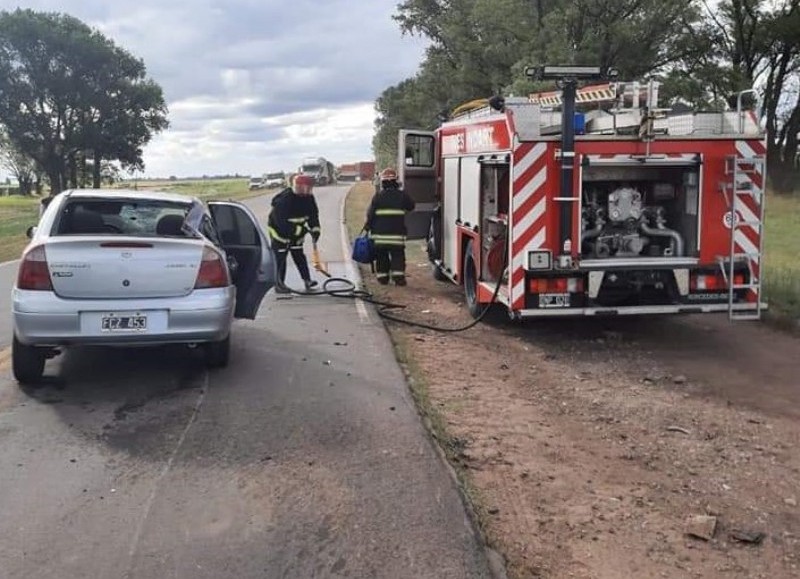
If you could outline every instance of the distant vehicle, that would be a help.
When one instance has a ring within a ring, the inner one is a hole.
[[[359,176],[357,163],[351,163],[349,164],[344,164],[339,166],[337,170],[337,177],[339,181],[357,181]]]
[[[301,174],[310,176],[315,179],[315,184],[320,185],[327,185],[334,184],[336,181],[334,164],[321,157],[316,158],[308,158],[304,160],[298,171]]]
[[[340,165],[338,169],[338,180],[345,181],[372,181],[375,176],[375,161],[361,161],[363,162],[352,163]]]
[[[287,183],[286,177],[285,173],[281,172],[271,173],[266,174],[263,180],[265,188],[274,188],[285,187]]]
[[[42,376],[46,362],[60,347],[90,344],[116,346],[177,343],[202,346],[208,367],[225,367],[229,362],[231,324],[234,318],[254,319],[264,296],[275,284],[274,264],[267,239],[253,214],[246,206],[232,202],[203,202],[191,197],[153,191],[109,190],[71,190],[58,195],[46,209],[37,226],[29,229],[30,243],[24,251],[12,295],[13,338],[12,343],[13,376],[22,384],[36,383]]]
[[[265,180],[260,177],[254,177],[249,180],[248,189],[251,190],[257,190],[262,189],[266,187]]]

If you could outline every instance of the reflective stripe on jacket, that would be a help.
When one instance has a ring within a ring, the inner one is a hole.
[[[315,199],[312,195],[298,195],[290,188],[286,188],[272,199],[272,208],[268,221],[268,230],[272,238],[285,243],[293,242],[303,237],[306,232],[320,232],[320,227],[318,209]]]
[[[405,214],[413,210],[415,205],[412,199],[403,191],[396,187],[388,186],[376,194],[373,198],[367,213],[367,220],[366,227],[376,245],[404,245],[406,236]]]

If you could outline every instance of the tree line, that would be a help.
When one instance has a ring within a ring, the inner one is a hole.
[[[768,136],[768,159],[773,186],[782,191],[791,190],[797,180],[798,138],[800,131],[800,0],[539,0],[403,0],[393,16],[403,33],[421,36],[430,42],[416,75],[384,90],[375,103],[377,115],[372,147],[381,166],[396,163],[397,132],[400,128],[435,129],[442,114],[471,99],[501,94],[522,96],[547,87],[533,83],[524,73],[526,67],[537,64],[582,64],[617,68],[621,79],[637,80],[651,78],[661,81],[661,102],[669,107],[680,103],[706,112],[734,107],[737,93],[752,88],[757,91]]]
[[[147,75],[144,62],[76,18],[65,14],[36,12],[28,9],[17,9],[13,11],[0,11],[0,163],[17,177],[23,194],[41,186],[46,181],[52,195],[67,188],[90,185],[97,188],[119,170],[143,170],[143,148],[155,134],[168,127],[167,108],[161,87]]]

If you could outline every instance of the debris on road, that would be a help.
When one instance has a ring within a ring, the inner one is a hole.
[[[666,430],[670,432],[677,432],[682,433],[686,435],[690,435],[691,433],[690,431],[682,427],[673,425],[667,427]]]
[[[717,525],[717,518],[709,515],[695,515],[688,518],[686,522],[686,534],[692,537],[707,541],[711,540],[714,537]]]
[[[730,538],[738,542],[752,544],[761,544],[766,536],[765,533],[758,531],[749,531],[734,529],[730,533]]]

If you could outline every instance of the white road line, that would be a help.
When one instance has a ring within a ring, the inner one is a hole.
[[[341,237],[343,257],[347,272],[348,278],[351,279],[357,288],[361,288],[362,282],[360,275],[351,258],[350,253],[349,233],[347,229],[345,215],[345,206],[348,194],[344,194],[340,203],[340,213]],[[360,299],[355,299],[355,306],[361,322],[366,324],[369,320],[369,314],[364,304]]]
[[[124,577],[130,577],[134,563],[134,558],[138,549],[144,527],[148,518],[157,494],[160,488],[162,480],[167,476],[187,436],[189,431],[196,420],[208,389],[209,383],[209,374],[207,370],[204,374],[204,383],[189,420],[183,430],[180,437],[169,458],[159,474],[147,499],[141,516],[139,520],[129,548],[129,565]]]

